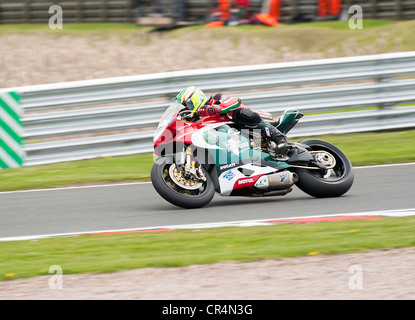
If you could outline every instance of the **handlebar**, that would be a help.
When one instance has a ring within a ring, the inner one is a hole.
[[[200,117],[199,117],[198,113],[190,111],[191,110],[181,110],[178,114],[178,116],[181,116],[184,120],[188,121],[192,121],[194,122],[198,120],[199,120]]]

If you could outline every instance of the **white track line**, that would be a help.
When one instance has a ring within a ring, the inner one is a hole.
[[[405,163],[387,164],[376,165],[368,166],[362,166],[354,167],[354,169],[363,169],[380,168],[387,167],[402,166],[415,165],[415,162],[410,162],[412,163]]]
[[[10,191],[4,191],[0,192],[0,195],[5,194],[17,193],[38,192],[51,191],[70,190],[77,189],[98,188],[112,187],[125,186],[138,185],[145,184],[149,184],[152,182],[150,181],[144,181],[142,182],[120,183],[107,184],[99,185],[74,186],[70,187],[46,188],[42,189],[18,190]]]
[[[239,227],[271,225],[275,224],[274,220],[282,221],[287,220],[287,221],[301,219],[319,218],[328,217],[354,216],[357,217],[376,216],[389,217],[402,217],[415,215],[415,208],[409,208],[407,209],[385,210],[361,212],[320,215],[296,217],[276,218],[271,218],[256,220],[247,220],[223,222],[217,222],[194,224],[176,225],[160,226],[140,228],[118,229],[94,231],[88,231],[73,233],[47,234],[45,235],[21,236],[0,238],[0,241],[12,241],[31,240],[49,238],[53,237],[74,236],[89,234],[116,233],[147,231],[161,229],[169,229],[173,230],[184,229],[196,229],[209,228],[228,227],[235,226]]]

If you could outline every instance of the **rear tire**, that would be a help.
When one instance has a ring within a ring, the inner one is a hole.
[[[160,157],[155,162],[151,171],[151,178],[152,184],[156,191],[167,201],[174,205],[184,208],[199,208],[208,204],[212,199],[215,193],[214,184],[209,174],[205,171],[206,180],[198,190],[187,190],[182,188],[173,182],[168,173],[170,166],[175,165],[171,158],[167,157]]]
[[[354,179],[353,167],[345,154],[337,147],[325,141],[314,139],[309,139],[298,142],[307,145],[314,151],[321,150],[328,152],[336,158],[336,165],[334,168],[327,171],[307,169],[295,169],[295,171],[298,175],[299,179],[296,184],[299,189],[308,194],[314,197],[320,198],[327,197],[337,197],[346,193],[352,186]]]

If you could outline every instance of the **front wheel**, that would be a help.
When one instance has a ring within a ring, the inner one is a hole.
[[[164,157],[160,157],[155,162],[151,171],[151,178],[152,184],[156,191],[167,201],[177,206],[185,208],[199,208],[208,204],[213,198],[215,191],[214,184],[209,174],[204,172],[207,181],[202,181],[186,180],[184,176],[179,171],[178,173],[175,163],[170,158]]]
[[[318,198],[327,197],[336,197],[345,194],[352,186],[354,179],[353,167],[345,154],[337,147],[325,141],[314,139],[309,139],[298,142],[300,143],[309,146],[316,155],[321,155],[320,161],[331,161],[330,158],[335,160],[331,162],[335,164],[333,168],[327,170],[299,169],[295,169],[299,179],[296,185],[304,192],[310,195]]]

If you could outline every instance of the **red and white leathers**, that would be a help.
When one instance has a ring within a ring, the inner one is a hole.
[[[236,109],[246,108],[251,110],[255,113],[259,115],[263,121],[273,121],[273,118],[271,114],[266,112],[254,110],[251,108],[244,105],[238,97],[228,97],[222,94],[218,93],[209,99],[205,106],[204,106],[198,110],[199,116],[210,116],[221,115],[226,114],[231,120],[233,113]]]
[[[256,128],[260,129],[263,136],[275,142],[278,147],[276,152],[282,154],[288,151],[287,138],[274,126],[270,123],[273,119],[272,115],[268,113],[254,110],[242,104],[241,100],[236,97],[228,97],[218,93],[209,99],[207,103],[202,107],[198,111],[199,116],[203,117],[206,116],[213,116],[226,114],[237,126],[244,128],[248,128],[252,129]]]

